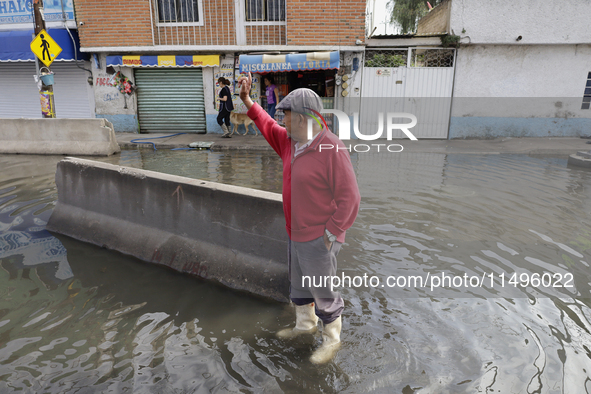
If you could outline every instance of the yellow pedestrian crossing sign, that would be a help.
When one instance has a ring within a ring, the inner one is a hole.
[[[44,66],[49,66],[62,51],[61,47],[53,40],[45,30],[42,30],[33,40],[30,45],[32,52],[46,65]]]

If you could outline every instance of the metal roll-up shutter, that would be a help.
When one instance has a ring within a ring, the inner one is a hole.
[[[55,74],[55,81],[53,86],[57,118],[94,118],[94,109],[89,100],[89,95],[93,95],[92,89],[88,83],[88,77],[92,75],[88,72],[76,66],[75,62],[55,62],[51,65],[51,69]],[[90,70],[90,63],[86,61],[82,67]]]
[[[135,72],[135,81],[137,86],[138,108],[138,114],[141,132],[189,132],[206,133],[205,107],[202,72],[201,68],[173,69],[145,69],[137,68]]]
[[[0,94],[0,118],[42,118],[39,92],[33,78],[36,73],[34,62],[16,62],[14,63],[0,63],[0,85],[2,88],[2,94]]]
[[[0,63],[0,84],[2,91],[0,98],[0,118],[42,118],[39,92],[33,77],[36,73],[35,62],[15,62],[13,63]],[[51,69],[54,73],[54,93],[57,118],[94,118],[89,96],[89,86],[87,80],[89,75],[73,63],[55,62],[51,65]]]

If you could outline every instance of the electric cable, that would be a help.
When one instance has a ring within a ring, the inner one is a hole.
[[[78,51],[75,40],[69,29],[67,25],[67,19],[63,2],[65,0],[60,0],[62,10],[62,14],[63,22],[65,28],[70,36],[73,43],[74,54],[75,58],[75,63],[77,67],[83,70],[88,72],[92,75],[92,71],[83,67],[78,64],[77,55],[77,51]]]

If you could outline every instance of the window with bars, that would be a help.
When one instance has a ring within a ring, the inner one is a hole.
[[[157,0],[158,21],[161,23],[200,23],[200,0]]]
[[[285,0],[246,0],[246,20],[250,22],[280,22],[285,21],[285,11],[286,5]]]

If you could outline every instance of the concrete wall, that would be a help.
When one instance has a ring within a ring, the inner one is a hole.
[[[457,55],[454,93],[449,138],[492,138],[504,136],[517,137],[579,136],[588,134],[591,127],[591,110],[581,109],[588,75],[591,70],[591,45],[530,45],[526,46],[504,45],[470,45],[459,48]]]
[[[277,194],[124,167],[82,159],[66,158],[58,164],[56,179],[58,191],[58,202],[47,225],[49,230],[137,257],[142,260],[167,266],[173,269],[220,283],[226,286],[284,302],[288,301],[289,288],[286,257],[287,241],[281,196]]]
[[[123,93],[120,93],[117,87],[111,86],[108,82],[112,75],[106,73],[106,54],[96,54],[99,58],[100,68],[96,68],[96,63],[92,59],[93,85],[94,90],[95,112],[97,118],[105,118],[111,122],[116,132],[128,132],[139,133],[139,126],[137,114],[137,94],[133,94],[126,97]],[[133,69],[129,67],[116,67],[116,71],[120,71],[135,84]]]
[[[351,66],[351,72],[347,74],[348,78],[347,82],[348,86],[347,88],[343,89],[342,84],[335,87],[335,95],[334,108],[344,112],[349,115],[351,126],[353,123],[353,113],[360,113],[360,102],[362,83],[363,83],[362,78],[364,66],[364,52],[350,52],[341,52],[341,60],[342,66]],[[352,66],[354,57],[358,59],[359,67],[357,71],[354,71]],[[338,132],[338,120],[334,120],[333,127],[333,132]],[[347,95],[343,96],[342,94],[344,90],[347,90]],[[352,138],[356,139],[356,135],[353,132]]]
[[[470,36],[470,42],[474,44],[568,44],[591,43],[591,31],[589,27],[589,15],[591,15],[591,1],[565,0],[555,1],[545,0],[533,3],[524,1],[490,0],[485,2],[477,0],[452,0],[450,26],[456,35]],[[520,35],[522,40],[516,41]]]
[[[0,123],[0,153],[41,154],[95,155],[107,156],[120,151],[112,126],[109,122],[103,119],[26,119],[3,119]]]
[[[346,51],[341,53],[341,67],[346,67],[350,66],[351,72],[347,73],[348,80],[346,82],[348,86],[345,90],[342,84],[335,87],[335,108],[339,105],[345,105],[337,103],[346,101],[347,98],[356,98],[361,97],[361,88],[364,63],[364,52],[350,52]],[[353,62],[356,57],[358,60],[358,71],[353,71]],[[342,94],[346,90],[348,95],[344,96]]]
[[[587,76],[591,69],[591,44],[588,45],[535,45],[518,47],[507,45],[478,45],[462,46],[457,53],[455,86],[454,91],[454,97],[583,97]]]

